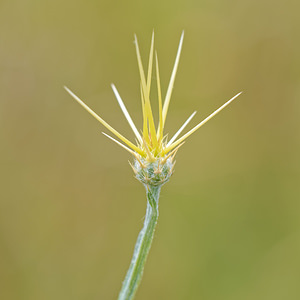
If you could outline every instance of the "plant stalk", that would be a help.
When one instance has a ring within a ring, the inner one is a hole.
[[[127,273],[124,281],[119,295],[118,300],[129,300],[133,299],[141,280],[145,263],[150,249],[158,217],[158,203],[160,191],[160,186],[152,186],[146,185],[147,203],[147,207],[144,225],[138,236],[130,266]]]

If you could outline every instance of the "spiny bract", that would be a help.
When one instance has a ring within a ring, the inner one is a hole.
[[[175,163],[174,158],[178,149],[184,143],[186,138],[188,137],[229,104],[242,93],[239,93],[232,98],[201,122],[181,137],[177,139],[180,134],[188,124],[194,116],[196,112],[193,113],[168,142],[167,135],[164,135],[164,130],[167,114],[180,57],[184,35],[184,32],[182,32],[174,65],[166,94],[163,103],[162,99],[157,52],[155,50],[155,69],[156,73],[159,115],[159,124],[155,126],[150,99],[150,95],[154,49],[154,32],[152,35],[149,59],[148,63],[147,76],[145,74],[142,62],[136,35],[135,36],[135,45],[140,76],[140,86],[143,120],[143,125],[142,134],[138,131],[119,94],[115,86],[111,85],[117,100],[126,118],[136,137],[136,144],[132,143],[107,123],[84,103],[84,102],[65,86],[66,91],[94,117],[120,140],[119,141],[103,132],[103,134],[131,153],[136,158],[132,167],[137,179],[146,185],[151,185],[156,186],[161,185],[168,181],[173,172]]]

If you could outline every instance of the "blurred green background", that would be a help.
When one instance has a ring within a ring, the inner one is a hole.
[[[159,54],[162,88],[165,93],[175,57],[181,31],[185,29],[185,38],[166,128],[170,134],[174,133],[194,109],[198,111],[193,124],[201,120],[242,89],[245,93],[233,104],[191,137],[178,154],[175,176],[163,189],[160,202],[160,218],[153,245],[136,299],[203,299],[207,300],[300,299],[300,196],[299,130],[300,126],[300,77],[299,2],[262,0],[196,1],[71,1],[1,0],[0,5],[0,167],[0,298],[9,300],[96,299],[116,299],[129,263],[138,233],[142,226],[146,205],[143,186],[135,180],[128,164],[129,155],[101,134],[103,128],[62,89],[66,84],[108,122],[127,137],[134,138],[110,88],[111,81],[115,83],[134,120],[141,128],[141,112],[138,71],[132,34],[138,35],[143,58],[147,56],[153,27],[156,34],[156,47]]]

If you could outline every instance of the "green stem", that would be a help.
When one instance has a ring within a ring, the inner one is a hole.
[[[158,217],[158,203],[160,191],[160,186],[146,186],[147,200],[147,207],[144,225],[138,236],[133,255],[130,266],[127,273],[120,292],[118,300],[128,300],[133,299],[138,287],[142,277],[144,267],[151,245]]]

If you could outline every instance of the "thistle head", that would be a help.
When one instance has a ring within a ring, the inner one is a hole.
[[[173,173],[174,166],[176,161],[174,161],[172,157],[169,157],[164,159],[158,157],[154,162],[150,162],[143,158],[139,160],[137,159],[134,160],[134,165],[130,164],[134,172],[137,179],[146,186],[160,186],[164,184],[169,180]]]
[[[135,135],[136,139],[136,143],[131,142],[112,127],[92,110],[78,97],[66,87],[67,92],[94,117],[112,133],[118,138],[118,140],[105,133],[102,133],[133,155],[134,159],[132,167],[137,179],[146,185],[150,185],[157,186],[166,183],[172,175],[175,163],[174,158],[178,150],[184,143],[188,137],[202,126],[242,93],[239,93],[224,104],[205,119],[179,138],[178,137],[194,116],[196,112],[193,112],[183,125],[179,129],[169,141],[164,132],[165,124],[179,62],[182,46],[184,36],[184,32],[182,32],[172,72],[166,94],[163,101],[161,90],[158,59],[157,52],[154,53],[154,32],[152,35],[149,58],[148,62],[147,75],[144,71],[137,39],[135,35],[135,46],[140,77],[140,92],[143,120],[142,128],[141,132],[137,129],[116,88],[113,84],[111,85],[114,93],[124,115]],[[159,123],[155,124],[153,116],[150,98],[150,92],[152,80],[152,70],[154,64],[155,69],[159,115]]]

